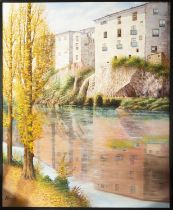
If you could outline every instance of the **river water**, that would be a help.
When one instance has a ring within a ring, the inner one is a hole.
[[[112,108],[98,108],[94,109],[83,107],[65,106],[56,109],[48,108],[39,108],[44,120],[43,131],[40,139],[36,141],[34,151],[36,158],[49,166],[49,167],[57,170],[61,160],[64,155],[68,166],[69,175],[74,180],[73,183],[80,183],[80,187],[86,188],[92,193],[92,198],[99,196],[100,203],[98,199],[96,204],[92,206],[115,207],[113,201],[118,197],[119,206],[124,207],[124,199],[127,198],[126,203],[132,201],[137,203],[132,206],[138,206],[137,201],[143,200],[148,201],[163,202],[168,204],[169,200],[169,114],[162,112],[129,112],[117,111]],[[16,130],[14,130],[14,144],[20,146],[18,139],[18,135]],[[102,205],[104,199],[107,199],[107,206],[105,202]],[[129,199],[134,197],[134,201]],[[145,207],[144,202],[141,206]],[[158,202],[158,207],[161,205]]]

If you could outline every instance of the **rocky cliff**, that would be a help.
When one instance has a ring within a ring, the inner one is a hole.
[[[89,79],[89,83],[87,91],[87,97],[91,97],[95,94],[99,93],[104,95],[108,97],[138,97],[142,96],[149,97],[164,97],[169,95],[169,80],[164,77],[157,76],[157,75],[146,71],[133,68],[121,67],[113,71],[108,69],[103,69],[99,75],[98,76],[97,72]]]

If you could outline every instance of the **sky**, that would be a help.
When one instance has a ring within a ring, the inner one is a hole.
[[[132,7],[142,4],[144,4],[144,2],[65,2],[59,3],[61,2],[54,3],[48,2],[50,3],[40,3],[38,4],[43,4],[45,8],[45,16],[49,25],[51,31],[56,34],[59,33],[71,30],[75,30],[74,31],[83,29],[88,27],[92,27],[94,26],[94,22],[93,20],[118,11]],[[10,6],[13,3],[3,3],[3,18],[5,19],[7,18]]]

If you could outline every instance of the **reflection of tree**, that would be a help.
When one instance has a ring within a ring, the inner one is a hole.
[[[54,116],[56,116],[55,108],[53,107],[51,111],[51,120],[52,118],[51,123],[51,132],[52,130],[51,135],[52,149],[51,147],[52,153],[52,167],[55,168],[55,131],[56,133],[55,128],[55,121],[53,120]]]

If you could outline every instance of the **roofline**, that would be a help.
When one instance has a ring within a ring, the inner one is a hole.
[[[87,27],[89,28],[85,28],[78,31],[73,31],[71,30],[59,33],[55,34],[55,36],[66,34],[72,32],[73,33],[77,33],[75,32],[80,33],[84,30],[90,29],[94,29],[96,27]]]
[[[72,32],[73,33],[77,32],[79,31],[75,31],[69,30],[71,31],[67,31],[55,34],[55,36],[65,34]]]
[[[144,4],[133,7],[119,11],[118,12],[112,13],[108,15],[103,16],[103,17],[98,18],[94,20],[92,20],[96,22],[98,20],[105,19],[103,18],[109,17],[113,15],[115,15],[126,11],[131,10],[135,8],[141,7],[146,6],[144,5],[151,3],[149,2],[145,3]]]

